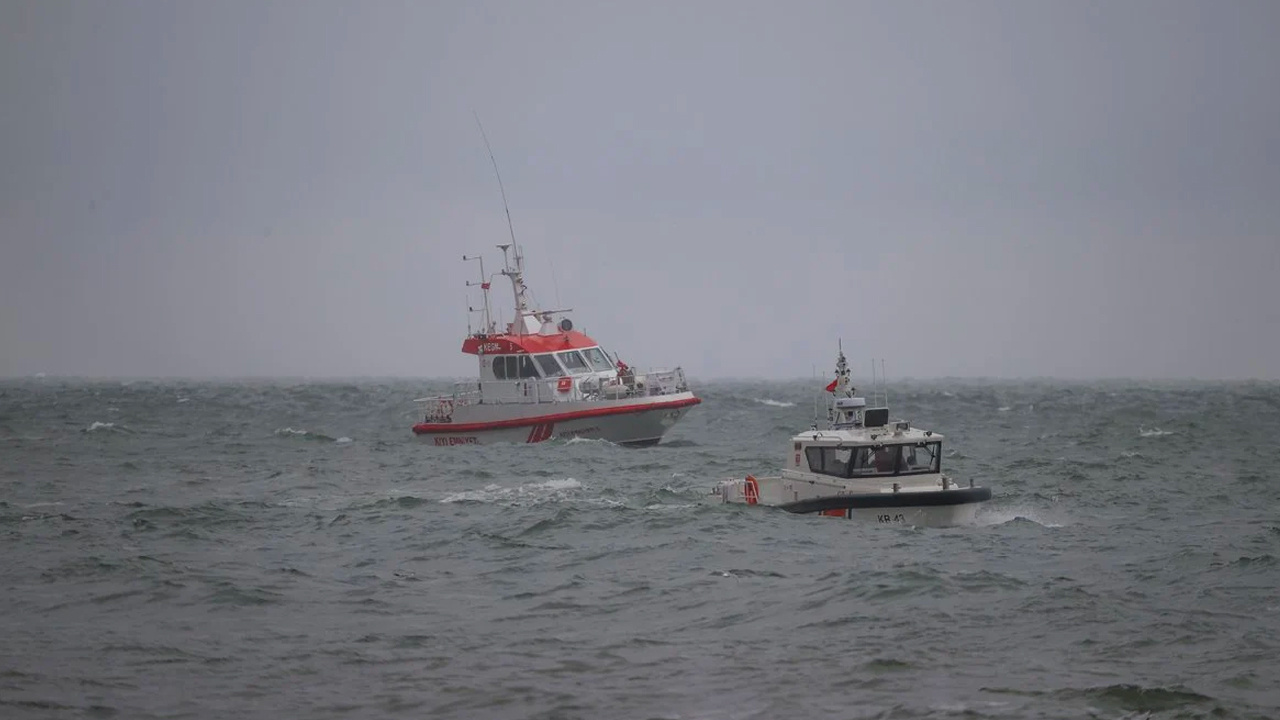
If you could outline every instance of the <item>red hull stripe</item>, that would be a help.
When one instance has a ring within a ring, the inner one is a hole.
[[[418,423],[413,428],[413,432],[417,434],[445,433],[450,434],[539,425],[545,423],[550,426],[556,423],[577,419],[612,415],[641,413],[653,410],[676,409],[696,405],[701,402],[701,398],[694,397],[686,399],[646,404],[587,409],[555,414],[486,422],[462,423]],[[531,433],[529,442],[535,442]]]
[[[536,443],[544,441],[548,439],[553,435],[554,423],[542,423],[532,427],[527,442],[528,443]]]

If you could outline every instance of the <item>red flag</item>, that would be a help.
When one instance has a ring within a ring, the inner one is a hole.
[[[838,384],[838,378],[837,378],[827,385],[825,389],[829,392],[835,392]]]
[[[486,282],[485,282],[481,284],[481,289],[486,290],[490,289],[490,283]]]

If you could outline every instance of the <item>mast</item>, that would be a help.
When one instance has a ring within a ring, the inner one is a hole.
[[[838,357],[836,367],[836,373],[837,391],[843,392],[846,397],[851,397],[852,393],[849,387],[849,381],[850,373],[848,367],[847,361],[842,349],[842,340],[838,338]]]
[[[482,333],[492,334],[495,328],[491,317],[489,295],[490,284],[487,277],[484,272],[483,261],[483,256],[471,256],[463,255],[463,262],[474,260],[478,261],[480,266],[480,282],[467,281],[465,286],[469,287],[479,285],[482,291],[484,305],[483,310],[484,314],[483,319]],[[470,335],[470,327],[468,331]]]
[[[475,118],[491,161],[499,187],[508,224],[511,243],[496,245],[502,250],[504,258],[504,269],[502,273],[512,281],[515,304],[515,315],[512,325],[513,334],[526,334],[528,329],[525,324],[525,318],[529,313],[525,293],[527,289],[523,279],[523,257],[514,235],[513,223],[497,163],[477,112]],[[513,251],[515,267],[511,267],[511,259],[508,255],[509,250]]]
[[[570,309],[531,311],[527,297],[527,288],[524,278],[523,253],[515,238],[512,219],[496,159],[477,112],[475,118],[494,170],[508,223],[510,243],[496,245],[503,252],[504,268],[501,273],[511,281],[512,285],[515,313],[510,328],[511,334],[518,335],[535,334],[539,331],[542,319],[549,319],[553,313],[567,313]],[[488,293],[490,280],[485,276],[481,265],[482,280],[480,284],[485,293],[485,312],[488,331],[493,334],[496,330],[490,312]],[[534,318],[533,327],[529,325],[528,318]],[[563,328],[566,332],[571,325]],[[464,260],[474,259],[464,256]]]
[[[508,244],[501,244],[496,246],[503,251],[504,259],[504,267],[502,274],[508,277],[512,285],[515,313],[512,325],[513,334],[527,334],[529,330],[525,323],[525,317],[534,314],[529,311],[526,294],[527,288],[523,276],[523,256],[518,245]],[[510,260],[514,257],[514,267]]]

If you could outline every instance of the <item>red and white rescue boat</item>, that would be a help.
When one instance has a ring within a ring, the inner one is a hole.
[[[413,432],[443,446],[502,442],[533,443],[556,437],[601,439],[629,446],[654,445],[700,399],[691,392],[681,368],[637,373],[591,338],[575,329],[567,316],[554,323],[554,317],[571,311],[531,309],[523,276],[523,256],[518,246],[503,243],[504,267],[500,273],[511,281],[515,302],[514,320],[500,332],[491,315],[489,302],[490,278],[484,274],[483,259],[464,256],[464,260],[480,260],[480,281],[466,285],[479,285],[484,298],[482,330],[468,333],[461,352],[478,357],[479,379],[456,384],[453,394],[417,399],[423,420],[413,426]]]

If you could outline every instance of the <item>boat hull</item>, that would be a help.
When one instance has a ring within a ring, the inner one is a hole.
[[[542,403],[535,405],[504,404],[478,405],[456,414],[453,423],[419,423],[413,427],[414,433],[440,446],[505,443],[535,443],[557,438],[598,439],[629,446],[644,446],[657,444],[668,430],[702,400],[688,392],[637,401],[633,399],[613,401]]]
[[[832,491],[829,486],[825,491],[814,483],[798,483],[778,478],[750,478],[726,481],[715,489],[723,502],[753,505],[765,505],[800,514],[815,514],[863,521],[874,524],[893,524],[926,527],[942,527],[971,524],[975,521],[978,506],[992,497],[991,489],[982,487],[914,488],[898,491]],[[795,489],[801,485],[815,494],[791,500],[800,493]]]
[[[942,527],[974,523],[979,504],[992,498],[990,488],[975,487],[895,493],[873,493],[827,497],[780,505],[779,508],[795,513],[816,513],[879,524],[898,524],[931,527]]]

